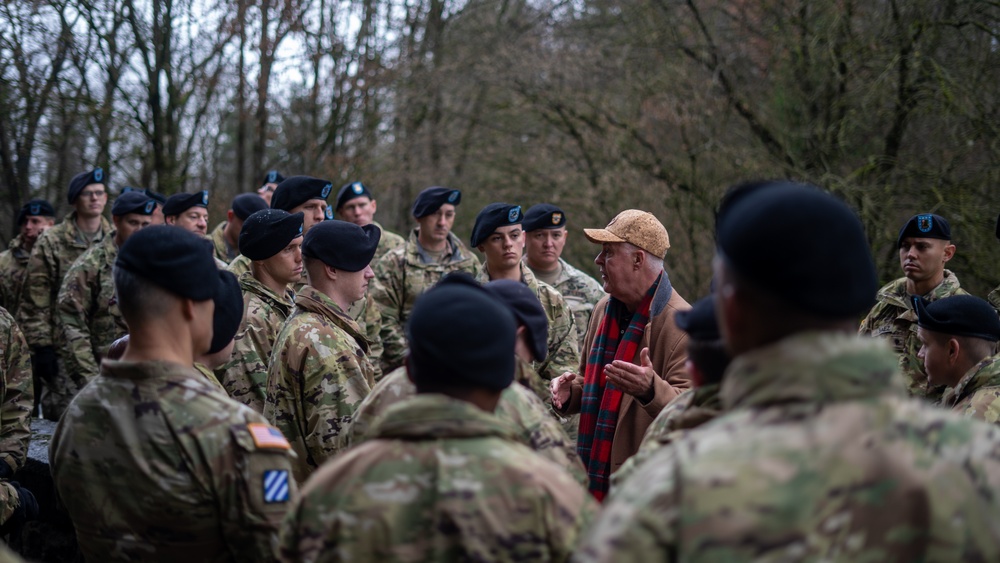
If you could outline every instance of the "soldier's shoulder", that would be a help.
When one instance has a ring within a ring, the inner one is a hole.
[[[963,410],[965,416],[994,424],[1000,423],[1000,386],[988,386],[975,390],[965,402],[966,406]]]

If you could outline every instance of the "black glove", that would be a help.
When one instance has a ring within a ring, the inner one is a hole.
[[[57,354],[53,346],[41,346],[33,348],[32,359],[32,364],[33,374],[47,383],[55,382],[58,372]]]
[[[15,481],[8,482],[17,492],[19,500],[19,505],[0,529],[5,534],[19,527],[28,521],[36,519],[39,514],[39,506],[33,494],[27,489],[21,487],[19,483]]]

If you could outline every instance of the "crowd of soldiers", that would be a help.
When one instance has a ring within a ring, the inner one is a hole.
[[[0,534],[10,534],[39,513],[34,496],[13,478],[25,460],[32,412],[58,422],[49,455],[56,491],[87,561],[571,560],[1000,560],[1000,287],[985,300],[967,294],[946,265],[957,250],[946,218],[918,213],[901,227],[897,243],[903,276],[880,289],[860,220],[846,204],[816,186],[776,180],[733,186],[718,207],[712,293],[690,304],[673,286],[665,262],[671,238],[659,218],[639,209],[622,210],[603,228],[582,229],[595,249],[600,283],[561,258],[569,232],[567,213],[554,204],[491,203],[478,212],[467,246],[452,230],[462,191],[436,186],[420,191],[411,206],[415,226],[405,237],[387,231],[374,219],[378,202],[369,186],[267,172],[259,190],[234,197],[224,219],[209,231],[208,191],[161,196],[147,189],[121,189],[105,220],[109,183],[98,167],[73,177],[66,195],[72,212],[56,225],[52,204],[32,199],[17,214],[18,235],[0,258]]]

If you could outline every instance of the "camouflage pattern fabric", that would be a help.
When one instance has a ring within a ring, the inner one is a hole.
[[[516,382],[503,391],[495,413],[497,417],[511,424],[517,431],[517,439],[533,450],[561,467],[583,486],[587,485],[587,474],[576,451],[576,442],[568,437],[554,417],[550,415],[548,407],[528,388]],[[367,439],[380,418],[390,407],[416,394],[416,388],[407,375],[405,368],[399,368],[384,377],[358,407],[347,433],[346,445],[353,446]],[[530,366],[519,359],[517,364],[530,371]]]
[[[941,405],[961,414],[966,418],[979,420],[993,424],[1000,424],[1000,354],[984,359],[963,376],[961,380],[953,387],[945,390]]]
[[[28,250],[24,248],[21,235],[17,235],[10,243],[8,249],[0,253],[0,307],[4,308],[17,319],[22,297],[23,286],[27,271],[27,265],[30,254]]]
[[[239,249],[230,247],[224,236],[224,231],[229,221],[224,221],[219,224],[210,232],[208,236],[212,243],[214,257],[228,266],[237,256],[240,256]]]
[[[381,236],[373,258],[371,262],[373,266],[376,261],[390,251],[403,246],[406,244],[406,239],[396,233],[386,230],[379,222],[372,221],[381,231]]]
[[[268,363],[275,341],[282,326],[292,311],[294,296],[290,289],[280,296],[253,277],[252,272],[245,272],[238,278],[243,293],[244,309],[240,326],[234,338],[235,342],[231,359],[216,369],[215,374],[231,398],[252,408],[263,414],[267,387]]]
[[[0,481],[0,525],[6,523],[14,513],[20,504],[20,499],[17,490],[11,484],[6,481]],[[4,542],[0,542],[0,546],[4,546]],[[4,560],[0,557],[0,563]]]
[[[888,339],[899,358],[899,365],[908,382],[907,387],[911,396],[924,398],[931,402],[939,401],[944,391],[944,386],[929,387],[923,362],[916,357],[921,346],[917,336],[917,318],[906,289],[906,278],[900,278],[881,288],[877,296],[878,301],[862,322],[858,334]],[[944,281],[924,296],[926,300],[931,301],[955,295],[967,294],[960,286],[958,278],[950,270],[945,270]]]
[[[372,293],[371,287],[375,283],[371,283],[363,299],[354,302],[347,312],[350,317],[356,322],[360,330],[364,335],[369,347],[368,359],[374,369],[374,381],[380,381],[383,375],[381,367],[381,357],[383,353],[383,347],[380,335],[382,324],[382,318],[377,304]]]
[[[246,257],[241,254],[232,260],[225,269],[229,271],[239,278],[243,273],[250,272],[250,265],[251,261]],[[303,275],[305,272],[303,269]]]
[[[464,271],[477,278],[482,270],[480,262],[453,233],[449,234],[449,249],[442,262],[432,262],[419,245],[417,232],[414,228],[404,245],[386,253],[382,258],[372,264],[376,277],[376,283],[370,287],[382,318],[381,338],[383,349],[381,364],[382,372],[387,373],[403,365],[407,349],[405,334],[405,325],[416,298],[439,281],[444,275],[456,271]]]
[[[74,523],[80,548],[87,561],[271,561],[280,521],[297,492],[292,478],[288,443],[259,414],[221,394],[192,368],[165,362],[104,361],[100,375],[76,396],[57,426],[50,447],[51,469],[58,495]]]
[[[882,342],[829,332],[802,333],[733,359],[720,391],[724,415],[660,449],[612,494],[578,552],[578,561],[1000,561],[1000,429],[905,397],[897,360]]]
[[[989,293],[987,297],[987,301],[1000,313],[1000,286],[999,286],[993,290]]]
[[[217,391],[228,397],[229,396],[225,389],[213,372],[213,371],[203,364],[195,362],[193,367],[204,380],[206,382]]]
[[[593,518],[597,509],[591,497],[564,470],[516,441],[515,432],[508,424],[466,402],[439,395],[418,395],[393,406],[381,419],[372,439],[347,451],[317,471],[304,488],[300,499],[293,504],[281,529],[280,561],[565,561],[581,539],[581,531]]]
[[[105,239],[88,249],[67,270],[57,300],[57,319],[62,332],[61,358],[69,377],[56,379],[58,391],[72,396],[81,387],[98,375],[100,362],[114,341],[129,332],[119,309],[114,288],[112,269],[118,253],[113,231]]]
[[[295,479],[301,483],[318,467],[344,447],[347,428],[357,407],[368,394],[374,383],[374,369],[367,357],[367,343],[357,324],[329,297],[309,285],[296,295],[294,309],[280,330],[270,357],[264,414],[289,440],[298,457],[293,466]]]
[[[578,347],[582,350],[584,343],[584,339],[594,307],[598,301],[606,295],[600,282],[560,258],[559,263],[561,267],[559,275],[552,287],[560,293],[573,314],[578,337]]]
[[[30,353],[23,335],[11,315],[0,307],[0,382],[2,394],[0,398],[0,461],[8,465],[12,474],[24,465],[31,435],[30,424],[34,395],[30,362]]]

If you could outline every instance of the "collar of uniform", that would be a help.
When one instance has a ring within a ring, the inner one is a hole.
[[[878,300],[887,302],[912,312],[912,304],[910,300],[910,295],[906,290],[906,278],[900,278],[888,284],[879,291]],[[957,277],[952,271],[945,269],[942,282],[930,291],[922,296],[925,300],[932,301],[953,295],[960,289],[960,283]],[[916,321],[915,312],[913,318],[908,320]]]
[[[407,254],[413,259],[410,261],[419,264],[436,264],[424,250],[420,244],[418,238],[418,229],[414,228],[411,232],[407,242]],[[453,232],[449,232],[448,237],[448,249],[445,255],[448,263],[453,263],[458,262],[464,259],[461,243]]]
[[[252,271],[247,271],[239,275],[239,282],[242,290],[253,294],[277,307],[284,308],[286,317],[294,304],[294,294],[291,290],[287,289],[284,295],[279,295],[252,276]]]
[[[73,211],[70,215],[63,219],[63,223],[69,227],[66,231],[66,241],[74,245],[83,245],[89,247],[91,243],[102,240],[112,229],[111,223],[102,215],[100,218],[100,227],[92,240],[84,243],[85,239],[84,234],[76,224],[77,212]]]
[[[986,358],[970,369],[954,387],[946,390],[941,404],[945,406],[953,406],[965,398],[971,395],[980,389],[987,387],[1000,386],[1000,354]]]
[[[176,378],[178,377],[200,379],[200,375],[194,368],[171,362],[163,361],[140,361],[104,360],[101,365],[101,376],[122,379],[129,379],[133,380],[146,379]]]
[[[346,332],[357,341],[367,354],[369,350],[369,344],[364,334],[357,323],[332,299],[311,286],[307,285],[296,294],[294,302],[297,307],[315,314],[322,316]]]
[[[842,401],[870,399],[885,393],[903,395],[902,380],[898,372],[898,360],[884,341],[864,338],[837,332],[818,331],[797,334],[735,358],[726,370],[720,393],[725,410],[794,403],[828,404]]]
[[[523,261],[518,264],[520,275],[520,281],[526,285],[537,295],[539,290],[538,287],[539,282],[530,268]],[[483,284],[489,283],[492,279],[488,269],[488,266],[484,261],[482,270],[475,280]]]
[[[373,437],[388,439],[423,439],[493,437],[500,437],[518,441],[517,434],[512,425],[478,408],[470,403],[439,394],[419,394],[401,401],[390,407],[376,424],[372,432]]]

